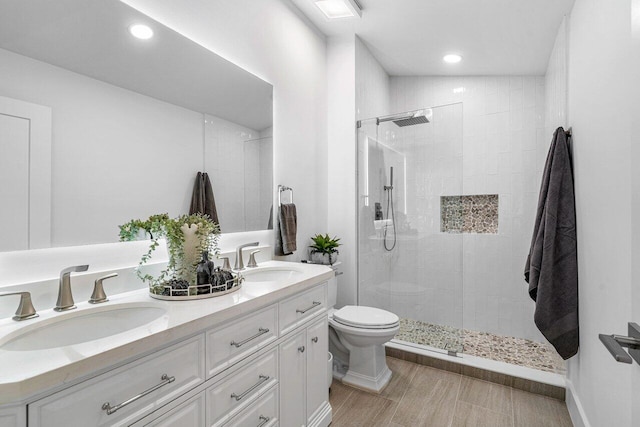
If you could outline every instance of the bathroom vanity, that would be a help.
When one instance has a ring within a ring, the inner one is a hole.
[[[109,296],[109,302],[95,306],[80,302],[77,309],[66,313],[43,310],[38,319],[21,322],[1,319],[0,327],[0,427],[101,426],[327,426],[331,420],[331,408],[328,402],[327,366],[328,342],[327,311],[327,281],[335,273],[325,266],[269,261],[246,273],[246,280],[239,291],[220,297],[194,301],[159,301],[151,299],[145,289]]]

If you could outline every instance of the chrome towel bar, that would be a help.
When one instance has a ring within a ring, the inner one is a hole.
[[[600,339],[607,349],[618,362],[631,364],[634,359],[640,365],[640,327],[637,323],[629,322],[628,325],[628,336],[612,335],[599,334]],[[628,348],[628,353],[622,348],[624,347]]]
[[[279,206],[282,205],[282,193],[286,191],[290,191],[290,202],[288,203],[293,203],[293,189],[290,187],[282,185],[278,185],[278,202]]]

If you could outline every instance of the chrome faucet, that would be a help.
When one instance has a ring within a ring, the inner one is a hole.
[[[73,272],[83,272],[88,270],[89,265],[81,265],[79,266],[74,266],[63,269],[60,274],[59,290],[55,311],[64,311],[76,308],[73,298],[70,285],[70,274]]]
[[[20,321],[29,319],[34,318],[39,316],[36,311],[32,303],[31,296],[29,292],[25,291],[21,292],[18,291],[14,292],[6,292],[0,293],[0,296],[19,295],[21,296],[19,305],[14,316],[13,315],[13,320]]]
[[[247,247],[258,246],[260,242],[251,242],[253,243],[249,243],[238,246],[236,250],[236,254],[234,270],[239,271],[244,270],[245,268],[243,261],[242,249]]]

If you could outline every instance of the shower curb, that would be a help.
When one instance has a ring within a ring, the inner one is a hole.
[[[496,372],[455,362],[412,352],[387,346],[386,349],[386,356],[391,357],[434,368],[447,371],[497,384],[559,400],[565,401],[566,395],[566,391],[565,387],[557,386],[543,383],[506,374]]]

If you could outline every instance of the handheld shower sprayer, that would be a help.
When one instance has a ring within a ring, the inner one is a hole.
[[[384,188],[384,190],[393,190],[393,167],[390,167],[390,181],[388,186],[385,185]]]
[[[391,219],[391,225],[393,229],[393,243],[391,247],[387,247],[387,230],[389,226],[387,223],[384,228],[383,245],[386,251],[390,251],[394,249],[396,245],[396,229],[394,208],[393,201],[393,167],[390,167],[390,180],[388,186],[384,185],[384,190],[388,191],[387,196],[387,213],[386,211],[387,220]],[[391,213],[391,217],[389,217],[389,210]]]

